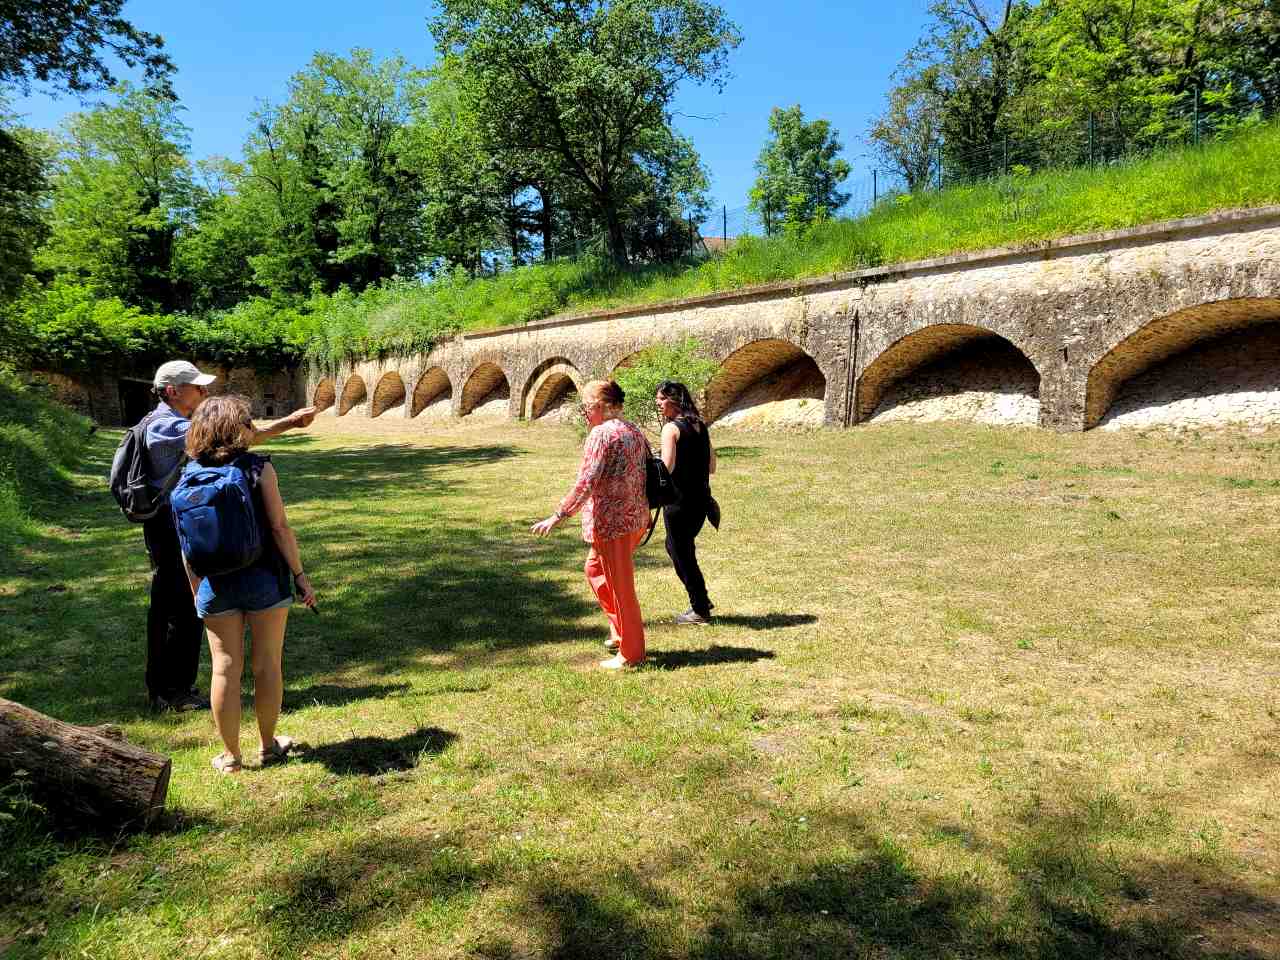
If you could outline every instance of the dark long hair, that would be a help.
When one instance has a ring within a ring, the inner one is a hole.
[[[704,420],[688,388],[681,382],[670,380],[664,380],[657,386],[657,393],[667,399],[674,401],[680,408],[680,416],[694,424],[703,424]]]

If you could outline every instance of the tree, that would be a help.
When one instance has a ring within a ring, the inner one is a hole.
[[[763,216],[767,233],[777,233],[786,221],[806,223],[838,209],[848,200],[849,194],[839,192],[838,187],[850,174],[849,163],[837,156],[843,148],[837,134],[826,120],[805,121],[800,105],[788,108],[773,108],[769,120],[770,135],[755,163],[757,179],[750,193],[750,208]]]
[[[53,84],[76,94],[113,87],[117,81],[103,60],[104,51],[130,67],[142,66],[148,83],[167,95],[173,64],[163,51],[163,38],[140,30],[120,15],[125,0],[0,0],[0,85],[14,86],[27,94],[33,81]]]
[[[936,157],[936,147],[941,138],[946,99],[940,88],[940,68],[934,63],[904,76],[901,71],[896,75],[899,82],[888,91],[886,111],[873,120],[868,130],[867,141],[873,146],[882,162],[904,178],[908,191],[913,192],[928,183]]]
[[[180,228],[189,221],[192,196],[191,170],[186,157],[190,131],[179,117],[182,109],[174,100],[123,85],[117,91],[118,102],[74,115],[67,121],[67,140],[55,177],[49,239],[36,258],[39,267],[81,279],[102,296],[118,296],[128,305],[171,312],[181,305],[172,270],[174,240]]]
[[[345,285],[357,291],[397,275],[414,275],[421,271],[427,251],[421,218],[422,190],[420,173],[407,160],[409,149],[404,130],[425,90],[425,76],[397,57],[376,64],[368,50],[354,50],[348,59],[320,53],[291,80],[289,101],[277,108],[266,104],[253,117],[254,128],[245,147],[245,173],[237,192],[266,228],[260,253],[252,259],[258,283],[266,289],[290,294],[305,293],[316,283],[329,293]]]
[[[6,301],[21,292],[25,277],[33,268],[35,253],[47,233],[44,212],[48,191],[48,167],[54,151],[50,138],[43,134],[16,126],[6,112],[0,98],[0,302]]]
[[[478,101],[479,119],[488,146],[500,152],[527,152],[556,159],[560,168],[590,197],[606,230],[609,255],[623,266],[628,260],[623,215],[624,183],[634,166],[643,138],[656,128],[668,125],[669,104],[682,81],[724,85],[728,52],[740,43],[740,34],[720,8],[704,0],[541,0],[535,4],[511,0],[441,0],[440,11],[430,25],[442,55],[456,55],[469,79],[488,94]]]

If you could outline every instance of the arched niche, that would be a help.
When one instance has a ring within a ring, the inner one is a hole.
[[[584,381],[576,367],[562,356],[543,361],[529,377],[522,395],[521,412],[526,420],[535,420],[558,408],[570,394],[580,393]]]
[[[453,391],[452,384],[446,372],[442,367],[436,366],[425,371],[415,385],[411,406],[411,416],[416,417],[439,402],[451,400]]]
[[[353,408],[367,401],[367,390],[364,380],[358,375],[354,374],[349,377],[344,385],[338,407],[337,416],[344,416]]]
[[[813,358],[795,344],[783,339],[766,338],[747,343],[726,357],[706,387],[703,413],[709,422],[765,405],[793,401],[809,401],[817,424],[822,422],[826,380]]]
[[[1108,350],[1091,368],[1086,385],[1084,426],[1087,430],[1102,421],[1126,384],[1158,366],[1166,366],[1169,362],[1198,348],[1240,349],[1248,340],[1253,349],[1245,348],[1240,355],[1247,362],[1257,361],[1257,349],[1267,349],[1268,332],[1259,328],[1280,322],[1280,298],[1243,298],[1208,303],[1186,308],[1152,320]],[[1232,369],[1228,366],[1198,385],[1187,384],[1185,389],[1188,396],[1200,391],[1205,397],[1215,390],[1231,390]],[[1216,363],[1200,349],[1201,358],[1212,369]],[[1258,337],[1244,337],[1245,332],[1257,329]],[[1166,402],[1177,399],[1166,391]],[[1223,341],[1234,336],[1234,346]]]
[[[406,398],[406,390],[403,380],[397,372],[387,372],[379,380],[372,399],[370,415],[375,418],[390,410],[403,405]]]
[[[1039,423],[1040,372],[1024,352],[1009,340],[984,327],[965,324],[936,324],[919,329],[895,342],[872,361],[859,378],[855,393],[856,418],[859,422],[875,419],[957,419],[991,423]]]
[[[312,398],[312,405],[319,411],[327,410],[336,403],[336,389],[333,379],[325,378],[317,385]]]
[[[478,408],[494,401],[510,398],[510,388],[508,379],[504,371],[496,363],[486,362],[477,366],[467,378],[462,389],[460,416],[468,416]]]

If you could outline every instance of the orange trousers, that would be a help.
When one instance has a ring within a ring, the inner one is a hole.
[[[633,554],[646,532],[642,531],[609,540],[593,543],[586,559],[584,570],[588,582],[609,622],[612,637],[618,641],[621,655],[628,662],[639,662],[645,659],[645,638],[643,621],[635,589]]]

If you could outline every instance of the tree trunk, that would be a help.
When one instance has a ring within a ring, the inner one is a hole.
[[[551,263],[554,259],[553,212],[553,202],[551,191],[543,185],[539,184],[536,188],[540,198],[540,207],[537,217],[542,236],[543,254],[544,262]]]
[[[629,266],[624,228],[616,208],[611,201],[605,201],[601,205],[608,232],[608,250],[610,257],[617,266],[624,267]]]
[[[18,769],[26,772],[41,804],[60,815],[89,820],[108,826],[147,827],[164,808],[172,761],[126,742],[117,727],[86,728],[65,723],[0,697],[0,775],[11,777]]]

